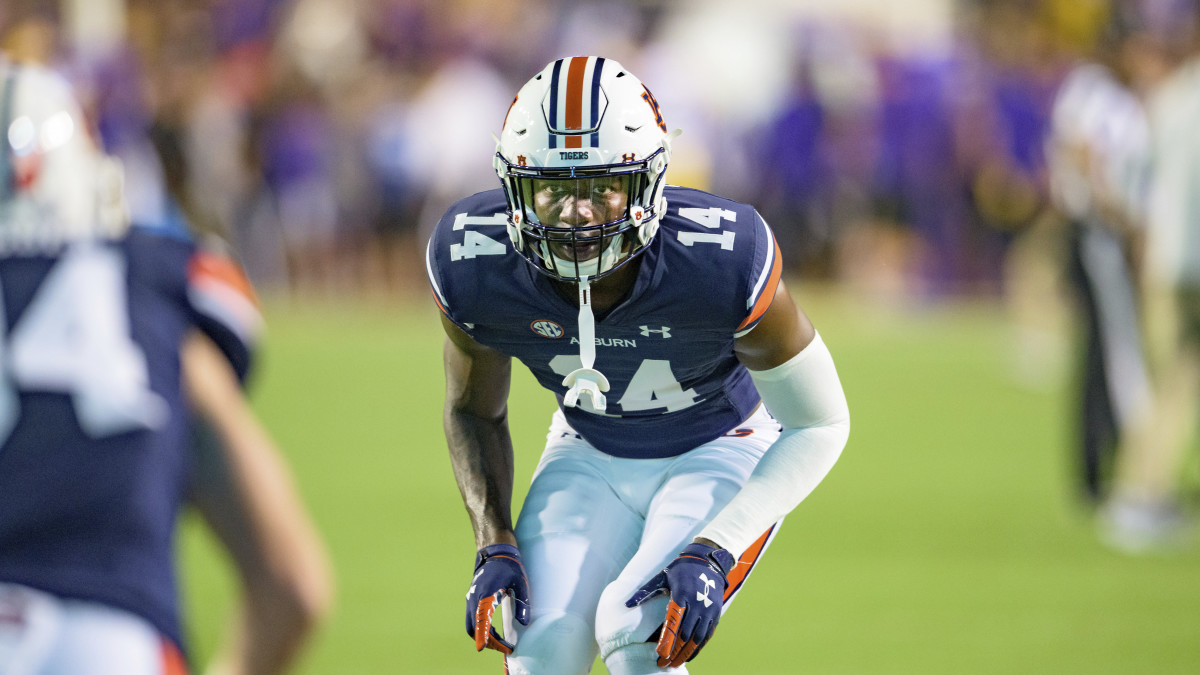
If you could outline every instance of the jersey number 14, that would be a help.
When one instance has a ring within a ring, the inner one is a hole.
[[[119,251],[84,245],[66,252],[46,277],[30,304],[9,332],[3,324],[5,313],[0,293],[0,443],[6,441],[20,417],[19,390],[69,394],[81,429],[92,438],[145,428],[155,428],[165,422],[168,413],[166,403],[150,389],[145,355],[130,336],[124,261]]]

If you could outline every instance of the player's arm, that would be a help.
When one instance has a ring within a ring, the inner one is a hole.
[[[511,516],[511,501],[514,471],[513,448],[508,428],[507,405],[511,374],[511,358],[478,343],[443,315],[442,322],[447,335],[444,351],[446,394],[444,409],[444,428],[456,480],[474,529],[477,548],[499,543],[516,545]]]
[[[745,485],[669,566],[626,601],[629,606],[638,605],[660,593],[671,593],[657,648],[659,666],[675,668],[695,657],[713,634],[721,615],[722,597],[738,556],[769,528],[799,504],[824,477],[839,456],[847,438],[849,419],[843,392],[830,355],[811,324],[780,281],[771,304],[757,325],[735,342],[735,354],[749,370],[765,404],[784,428],[780,438],[767,450]]]
[[[783,427],[781,437],[768,449],[743,488],[700,533],[700,538],[739,555],[759,536],[798,505],[820,483],[839,457],[849,435],[849,409],[831,354],[805,314],[798,307],[781,281],[771,305],[757,326],[735,342],[735,354],[748,369],[766,407]]]
[[[237,619],[207,672],[211,675],[240,675],[280,673],[286,669],[330,609],[333,593],[332,576],[324,548],[300,500],[284,460],[248,405],[230,362],[209,339],[196,332],[186,342],[182,357],[187,391],[197,417],[189,498],[230,555],[240,578],[242,596]]]
[[[473,582],[467,594],[466,630],[476,640],[476,649],[490,648],[511,654],[512,644],[502,639],[492,626],[493,609],[502,597],[514,598],[517,621],[529,623],[528,586],[512,526],[511,505],[514,471],[513,449],[507,421],[507,402],[511,379],[511,358],[476,342],[444,314],[441,319],[447,336],[444,348],[446,391],[444,411],[444,428],[455,478],[473,527],[477,551]]]

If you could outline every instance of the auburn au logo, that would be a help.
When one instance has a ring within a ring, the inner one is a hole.
[[[565,333],[562,327],[554,321],[548,320],[535,320],[530,325],[530,329],[536,334],[543,337],[554,339],[561,338]]]
[[[664,132],[668,131],[662,116],[658,102],[648,88],[643,85],[644,92],[640,98],[646,101],[651,108],[655,116],[655,121],[658,127]]]

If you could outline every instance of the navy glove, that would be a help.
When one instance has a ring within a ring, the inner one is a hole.
[[[727,578],[736,562],[728,550],[698,543],[691,543],[666,568],[638,590],[626,603],[627,607],[635,607],[664,592],[670,593],[666,616],[657,645],[658,667],[676,668],[693,658],[711,637],[720,618]]]
[[[506,544],[495,544],[480,549],[477,553],[472,584],[466,596],[466,633],[475,639],[477,652],[487,647],[511,655],[514,645],[500,637],[492,624],[495,607],[505,595],[513,599],[515,619],[523,625],[529,624],[529,597],[528,582],[517,547]]]

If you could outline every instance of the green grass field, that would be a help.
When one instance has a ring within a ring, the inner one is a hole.
[[[997,310],[982,305],[898,313],[800,286],[792,287],[834,353],[852,410],[853,430],[843,457],[820,488],[793,513],[691,673],[952,674],[1023,673],[1200,673],[1200,552],[1137,559],[1116,554],[1097,544],[1090,518],[1074,498],[1068,452],[1071,417],[1063,384],[1039,393],[1018,387],[1006,373],[1012,361],[1007,325]],[[474,541],[450,472],[441,430],[441,333],[431,304],[298,307],[268,303],[269,334],[253,393],[256,408],[288,457],[333,558],[338,580],[337,609],[297,670],[304,674],[501,673],[501,659],[493,653],[477,654],[463,630],[464,595],[471,573]],[[192,651],[204,663],[226,622],[235,582],[204,531],[188,520],[181,542]],[[554,400],[518,364],[511,407],[520,500],[540,450]]]

